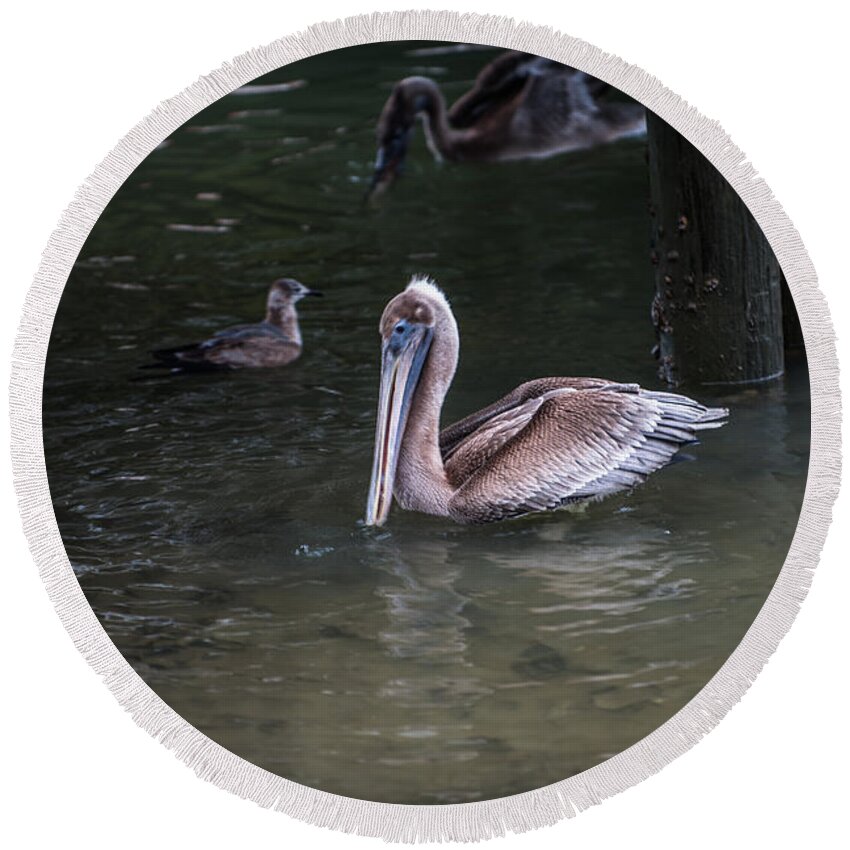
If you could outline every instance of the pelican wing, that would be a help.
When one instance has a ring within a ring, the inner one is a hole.
[[[643,390],[635,384],[607,384],[585,389],[566,387],[547,391],[537,398],[530,398],[487,420],[454,448],[453,457],[446,465],[447,474],[457,487],[449,505],[450,515],[462,522],[485,522],[499,520],[541,510],[554,509],[573,502],[597,499],[643,482],[650,473],[668,464],[681,446],[694,441],[699,430],[722,426],[728,411],[721,408],[707,408],[689,398],[675,394]],[[461,469],[467,477],[461,483],[458,479]]]
[[[580,84],[590,98],[596,99],[611,88],[609,84],[586,73],[550,59],[518,51],[507,51],[485,66],[478,75],[472,88],[453,104],[449,112],[449,119],[453,126],[463,128],[473,125],[486,113],[516,97],[531,82],[558,79]],[[534,90],[540,92],[539,86]]]
[[[551,60],[529,54],[512,51],[501,55],[482,70],[471,90],[454,103],[447,116],[454,129],[474,129],[479,147],[489,142],[505,158],[532,150],[544,150],[548,147],[540,141],[549,139],[556,149],[568,131],[575,136],[569,147],[582,147],[607,139],[608,114],[599,112],[608,105],[601,105],[597,100],[609,87],[606,83],[581,71]],[[507,140],[511,142],[506,149],[501,149]]]
[[[611,381],[595,378],[550,377],[533,380],[522,384],[505,396],[492,404],[443,429],[439,436],[440,449],[444,462],[448,462],[454,454],[460,444],[484,424],[501,414],[511,411],[531,400],[537,399],[545,393],[558,389],[593,389],[612,385]]]
[[[518,51],[509,51],[500,55],[482,69],[471,89],[457,100],[449,110],[448,117],[452,126],[461,129],[471,127],[488,115],[506,108],[515,108],[524,100],[535,83],[548,76],[578,73],[571,68],[553,61]]]

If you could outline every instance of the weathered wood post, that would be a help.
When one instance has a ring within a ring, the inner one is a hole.
[[[652,257],[656,267],[656,290],[651,312],[658,336],[659,375],[670,384],[691,383],[737,384],[765,381],[783,374],[784,363],[781,270],[772,249],[743,201],[709,161],[675,130],[648,111],[648,134],[652,227]]]
[[[789,287],[783,273],[781,280],[784,348],[786,356],[804,354],[805,350],[804,338],[795,303]]]

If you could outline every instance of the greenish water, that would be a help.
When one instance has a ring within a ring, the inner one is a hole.
[[[783,382],[748,391],[690,390],[703,401],[731,407],[731,423],[638,490],[575,513],[563,513],[475,529],[396,510],[380,533],[361,526],[370,469],[379,362],[377,321],[384,304],[415,271],[434,275],[451,297],[462,335],[461,363],[445,412],[447,422],[483,406],[526,379],[552,374],[595,375],[657,387],[649,311],[653,283],[648,257],[647,174],[641,139],[549,160],[455,168],[434,163],[418,134],[407,173],[376,210],[361,206],[374,154],[373,123],[394,79],[420,72],[442,79],[451,98],[465,89],[490,52],[413,56],[407,43],[326,54],[269,75],[262,82],[304,79],[308,85],[292,91],[224,98],[183,127],[140,166],[112,201],[80,254],[56,318],[46,372],[44,415],[47,466],[59,527],[81,585],[108,634],[147,683],[182,716],[225,747],[272,772],[323,790],[385,802],[440,803],[485,799],[539,787],[589,768],[652,732],[694,696],[734,649],[763,603],[784,560],[799,513],[808,459],[809,411],[805,366],[793,365]],[[260,319],[268,282],[286,273],[327,294],[302,304],[303,357],[280,370],[135,380],[150,348],[191,341],[230,323]]]

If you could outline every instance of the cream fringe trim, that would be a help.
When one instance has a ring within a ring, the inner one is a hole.
[[[553,824],[643,780],[696,744],[741,697],[789,628],[807,591],[827,532],[840,478],[840,402],[834,333],[826,303],[817,286],[815,273],[798,233],[771,192],[723,130],[645,72],[586,43],[546,28],[497,17],[434,11],[414,11],[360,16],[315,26],[239,56],[165,102],[124,137],[78,191],[50,239],[27,299],[14,351],[11,390],[13,468],[24,529],[51,600],[76,646],[133,718],[203,778],[239,796],[313,824],[393,841],[473,841]],[[258,768],[210,740],[168,707],[136,674],[103,631],[73,574],[54,517],[45,469],[41,430],[41,407],[44,364],[52,323],[68,274],[90,230],[119,186],[160,141],[210,103],[262,74],[291,62],[334,49],[375,42],[410,39],[458,41],[520,49],[567,63],[611,83],[655,111],[701,150],[740,194],[767,235],[787,277],[802,322],[811,378],[812,426],[810,470],[802,512],[787,560],[767,601],[739,646],[703,690],[662,727],[620,754],[576,776],[532,792],[489,801],[454,805],[408,806],[375,803],[342,797],[304,787]]]

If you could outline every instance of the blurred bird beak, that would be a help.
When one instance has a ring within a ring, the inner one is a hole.
[[[399,127],[385,137],[377,152],[373,174],[367,198],[370,199],[382,193],[392,184],[402,171],[409,144],[411,127],[403,128]]]

